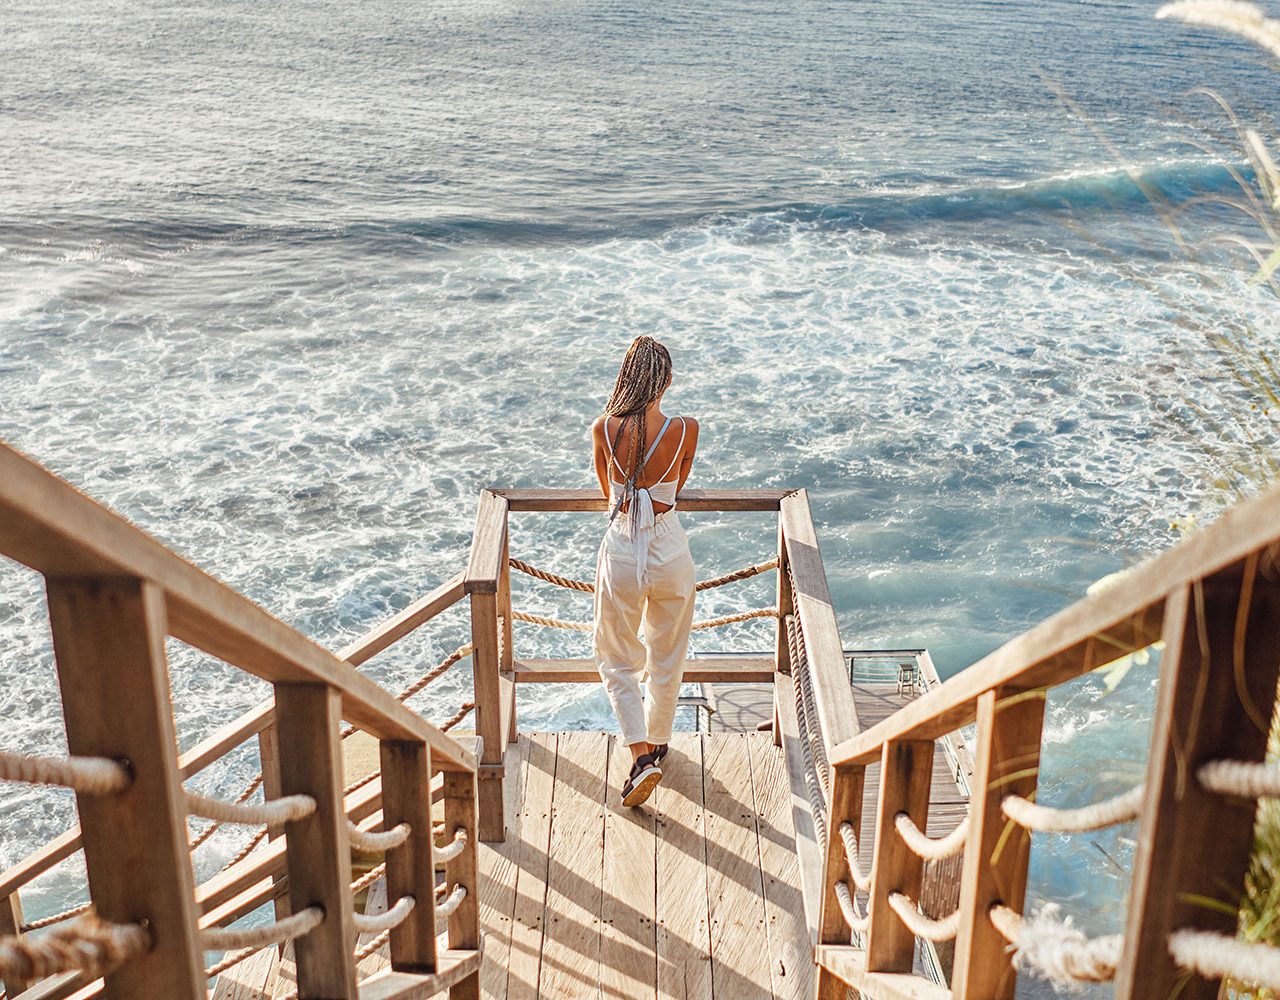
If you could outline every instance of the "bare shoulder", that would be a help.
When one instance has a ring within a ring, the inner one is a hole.
[[[607,426],[607,422],[608,418],[607,414],[602,414],[595,419],[591,426],[591,430],[592,436],[598,438],[603,435]]]
[[[681,417],[680,419],[684,421],[686,433],[696,439],[699,429],[699,423],[695,418],[689,417]]]

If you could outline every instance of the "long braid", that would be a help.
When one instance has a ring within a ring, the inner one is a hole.
[[[631,424],[631,482],[638,482],[643,476],[645,433],[645,413],[647,406],[659,397],[669,383],[672,367],[670,355],[666,347],[647,335],[634,338],[621,365],[614,389],[605,407],[605,414],[620,417],[621,421],[614,442],[614,452],[629,419]],[[637,504],[631,501],[628,512],[632,529],[635,529],[639,517]]]

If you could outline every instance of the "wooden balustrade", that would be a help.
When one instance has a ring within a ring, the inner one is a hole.
[[[127,761],[131,783],[120,793],[76,795],[80,824],[2,877],[0,908],[9,931],[21,931],[20,886],[83,846],[91,898],[100,919],[146,927],[152,946],[106,972],[100,994],[106,998],[204,997],[206,987],[199,935],[215,913],[226,923],[274,895],[273,878],[222,877],[220,889],[198,893],[193,885],[182,780],[253,736],[259,737],[266,795],[306,794],[316,802],[314,813],[285,824],[285,834],[242,864],[258,875],[267,856],[285,865],[292,912],[320,906],[324,919],[295,942],[300,997],[419,996],[447,987],[478,989],[478,915],[474,907],[461,915],[447,974],[435,975],[435,957],[423,951],[428,934],[415,921],[393,933],[392,971],[361,988],[356,983],[348,826],[351,802],[344,801],[339,729],[344,717],[381,739],[388,770],[382,822],[416,821],[417,835],[389,853],[388,868],[394,885],[410,884],[432,931],[431,766],[440,772],[439,788],[475,811],[475,756],[465,745],[427,723],[339,656],[326,651],[23,456],[0,444],[0,552],[44,574],[70,754]],[[178,759],[164,644],[169,634],[275,684],[274,704],[259,707]],[[459,577],[402,613],[345,655],[367,659],[463,596]],[[72,972],[41,992],[63,996],[82,985]],[[453,863],[475,869],[475,835]],[[456,801],[446,808],[461,816],[467,808]]]
[[[858,799],[865,766],[882,761],[882,786],[875,840],[861,852],[873,865],[867,949],[836,943],[825,931],[815,957],[821,969],[819,997],[841,996],[846,983],[868,998],[941,998],[995,1000],[1014,997],[1015,979],[1008,944],[989,918],[996,904],[1020,913],[1024,904],[1031,832],[1003,816],[1002,804],[1010,794],[1035,799],[1047,690],[1163,638],[1157,705],[1116,994],[1121,999],[1178,994],[1183,999],[1218,997],[1219,982],[1177,968],[1167,946],[1170,932],[1180,929],[1215,930],[1232,937],[1253,832],[1254,801],[1232,802],[1199,786],[1195,769],[1210,760],[1262,761],[1280,672],[1280,489],[1231,510],[1221,520],[1127,574],[1109,589],[1071,606],[915,700],[871,729],[847,737],[830,751],[834,801]],[[948,991],[910,973],[909,935],[887,903],[888,892],[911,893],[916,866],[892,823],[894,811],[905,811],[923,828],[915,796],[927,786],[928,772],[902,756],[908,746],[923,750],[972,722],[977,730],[971,800],[963,864],[954,966]],[[828,839],[823,913],[835,915],[833,885],[845,875],[837,837]]]

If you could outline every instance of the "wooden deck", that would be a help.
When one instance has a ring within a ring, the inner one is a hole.
[[[481,846],[482,995],[490,1000],[600,998],[777,1000],[812,996],[814,973],[804,920],[791,820],[791,798],[783,757],[767,733],[676,733],[664,765],[665,779],[648,803],[636,809],[621,807],[617,796],[631,759],[615,733],[585,732],[521,733],[508,752],[508,806],[512,820],[506,842]],[[289,961],[280,962],[271,949],[219,979],[217,1000],[259,1000],[284,996],[294,987]],[[386,958],[375,954],[361,964],[362,977],[386,967]],[[381,882],[370,894],[370,911],[386,905]]]

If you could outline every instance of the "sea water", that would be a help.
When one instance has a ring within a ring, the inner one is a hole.
[[[1225,122],[1190,86],[1212,84],[1244,111],[1275,104],[1277,77],[1240,43],[1152,19],[1155,4],[1054,0],[863,2],[438,0],[432,3],[6,3],[0,13],[0,435],[318,641],[338,648],[462,567],[482,486],[592,487],[588,434],[632,336],[652,333],[671,348],[676,372],[665,410],[698,418],[703,430],[690,486],[807,488],[846,645],[855,648],[926,645],[946,677],[1084,594],[1090,583],[1176,541],[1171,521],[1218,503],[1200,444],[1168,414],[1171,399],[1219,404],[1219,364],[1197,323],[1267,321],[1275,304],[1220,252],[1189,262],[1142,189],[1179,204],[1234,191],[1224,159],[1189,144]],[[1152,663],[1135,667],[1113,693],[1093,676],[1051,695],[1040,799],[1077,805],[1128,787],[1142,771],[1154,676]],[[5,750],[57,754],[66,749],[40,578],[12,565],[0,569],[0,704]],[[1055,901],[1090,934],[1120,928],[1133,829],[1035,840],[1032,902]],[[266,684],[170,643],[178,734],[184,748],[265,697]],[[512,553],[565,574],[589,577],[603,521],[594,515],[515,515]],[[683,514],[701,577],[768,557],[776,536],[766,515]],[[70,795],[13,786],[0,789],[0,864],[10,864],[75,821]],[[584,684],[520,691],[523,728],[615,727],[600,688]],[[397,689],[467,638],[466,618],[455,609],[365,668]],[[82,871],[71,861],[23,894],[29,918],[79,899]],[[772,603],[771,577],[702,594],[699,617]],[[465,662],[411,703],[431,719],[447,719],[470,691]],[[517,579],[518,606],[570,618],[590,617],[583,598]],[[768,648],[768,626],[754,621],[694,636],[696,650]],[[525,655],[588,655],[586,637],[518,626]],[[247,750],[192,782],[212,794],[232,795],[257,768]],[[1243,223],[1222,207],[1179,219],[1193,246]],[[227,827],[196,855],[201,877],[226,863],[246,834]]]

